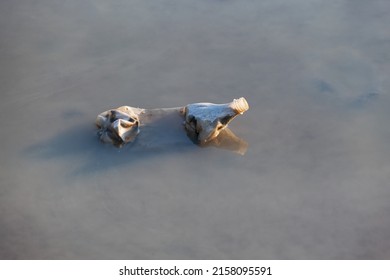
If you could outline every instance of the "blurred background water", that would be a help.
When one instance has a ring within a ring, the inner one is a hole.
[[[54,0],[18,1],[4,0],[0,2],[0,125],[1,133],[0,166],[0,259],[386,259],[390,258],[390,157],[389,144],[390,2],[357,0],[327,1],[181,0],[152,1]],[[151,136],[148,145],[129,145],[121,149],[102,144],[97,139],[94,121],[99,112],[122,105],[151,108],[180,106],[195,102],[226,103],[239,96],[246,97],[251,107],[245,115],[234,120],[229,127],[250,144],[244,156],[216,148],[200,148],[190,143],[160,143],[157,136]]]

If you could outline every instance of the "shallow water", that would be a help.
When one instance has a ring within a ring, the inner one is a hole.
[[[389,103],[390,43],[390,2],[377,0],[371,1],[286,1],[175,0],[167,1],[81,1],[26,0],[22,1],[0,1],[0,106],[1,144],[0,155],[0,258],[5,259],[335,259],[390,259],[390,149]],[[200,148],[187,141],[152,135],[148,143],[129,145],[121,149],[102,144],[97,139],[94,121],[99,112],[123,105],[151,108],[180,106],[195,102],[226,103],[239,96],[246,97],[251,107],[249,111],[232,122],[229,128],[250,145],[244,156],[214,147]]]

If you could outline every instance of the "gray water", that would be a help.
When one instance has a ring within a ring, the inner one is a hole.
[[[0,4],[0,125],[1,131],[0,168],[0,258],[9,259],[390,259],[390,111],[390,2],[377,0],[253,1],[214,0],[118,1],[2,0]],[[231,122],[229,128],[249,144],[245,156],[213,147],[201,148],[189,142],[151,135],[147,144],[137,143],[119,149],[98,142],[94,120],[100,112],[123,105],[147,108],[175,107],[197,102],[227,103],[241,95],[247,98],[251,110]]]

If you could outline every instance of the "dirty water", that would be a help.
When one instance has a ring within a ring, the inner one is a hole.
[[[157,1],[80,1],[25,0],[0,2],[0,123],[1,133],[0,166],[0,259],[390,259],[390,148],[389,103],[390,43],[390,3],[386,1],[324,1],[179,0]],[[129,144],[120,149],[99,143],[93,123],[98,113],[123,105],[146,108],[177,107],[196,102],[226,103],[242,95],[248,100],[251,109],[228,125],[231,131],[248,144],[244,155],[215,147],[199,148],[176,129],[173,134],[163,134],[170,126],[166,123],[140,143]]]

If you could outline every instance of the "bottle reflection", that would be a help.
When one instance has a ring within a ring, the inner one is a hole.
[[[247,142],[243,139],[234,134],[229,128],[225,128],[225,129],[221,131],[217,137],[212,140],[202,144],[197,141],[197,135],[189,130],[187,130],[187,135],[191,140],[193,142],[201,147],[214,147],[231,151],[237,153],[241,155],[245,155],[249,146]]]

